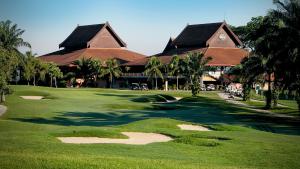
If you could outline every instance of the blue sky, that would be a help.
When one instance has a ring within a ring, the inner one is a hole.
[[[161,52],[165,46],[170,36],[176,37],[187,24],[194,24],[215,22],[219,22],[225,19],[227,23],[237,26],[246,24],[254,16],[265,15],[268,10],[274,7],[271,0],[172,0],[75,0],[0,0],[0,20],[10,20],[18,24],[18,26],[26,31],[23,36],[25,40],[31,43],[33,52],[40,55],[58,50],[58,46],[74,29],[78,25],[103,23],[108,21],[121,38],[127,43],[129,49],[148,55]]]

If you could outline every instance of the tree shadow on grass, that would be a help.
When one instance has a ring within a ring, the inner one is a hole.
[[[299,119],[288,119],[277,117],[262,113],[260,113],[232,105],[222,100],[204,97],[198,97],[196,102],[184,102],[182,101],[171,103],[153,104],[149,107],[145,107],[144,109],[134,110],[120,110],[97,112],[56,112],[59,114],[52,118],[13,118],[13,120],[41,124],[50,124],[68,126],[109,126],[127,124],[135,121],[152,118],[169,118],[196,123],[211,125],[214,124],[231,124],[242,125],[264,131],[288,134],[300,135]]]

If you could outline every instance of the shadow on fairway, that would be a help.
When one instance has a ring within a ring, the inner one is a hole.
[[[182,101],[172,103],[152,104],[151,107],[145,107],[144,109],[136,110],[119,110],[99,112],[56,112],[59,114],[52,118],[13,118],[18,121],[42,124],[50,124],[68,126],[106,126],[126,124],[134,121],[152,118],[169,118],[196,123],[206,124],[209,125],[222,123],[225,124],[234,124],[241,125],[269,132],[289,134],[300,135],[299,119],[286,119],[272,116],[256,112],[232,105],[221,100],[205,97],[199,97],[192,99],[185,99]],[[113,94],[114,96],[125,97],[123,94],[118,95]],[[127,95],[126,97],[128,97],[132,95]]]

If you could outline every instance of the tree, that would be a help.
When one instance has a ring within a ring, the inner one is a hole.
[[[255,48],[255,41],[252,40],[252,37],[251,32],[258,29],[258,27],[262,24],[264,17],[262,16],[257,16],[259,17],[255,17],[251,18],[251,22],[250,20],[245,26],[237,26],[239,27],[230,26],[232,30],[239,38],[243,43],[243,48],[248,48],[252,50],[256,49]]]
[[[275,9],[270,12],[274,17],[278,18],[283,23],[283,27],[280,30],[280,41],[285,43],[281,47],[276,50],[279,53],[283,53],[283,57],[280,58],[281,64],[279,66],[281,70],[284,70],[282,77],[280,77],[284,79],[280,82],[284,87],[296,92],[296,99],[298,104],[298,108],[300,112],[300,66],[299,68],[300,62],[300,58],[299,54],[300,48],[299,43],[300,45],[300,26],[299,22],[300,14],[300,0],[287,0],[283,2],[279,0],[273,0],[274,4],[277,5],[277,9]]]
[[[87,86],[89,80],[93,80],[95,81],[98,75],[101,74],[101,70],[102,66],[101,67],[101,62],[97,60],[93,60],[92,58],[85,59],[87,58],[84,57],[79,60],[74,61],[73,63],[77,66],[76,75],[84,80],[83,85],[86,86]]]
[[[13,26],[11,21],[7,20],[8,21],[0,21],[0,84],[0,91],[1,97],[0,102],[5,101],[5,95],[7,90],[9,89],[7,84],[12,78],[13,71],[15,71],[19,63],[21,54],[18,50],[18,47],[23,46],[25,46],[30,47],[30,43],[24,42],[21,36],[24,32],[24,30],[19,29],[15,23]]]
[[[5,95],[9,89],[8,85],[8,81],[10,81],[11,77],[11,75],[13,71],[17,65],[17,54],[13,51],[11,52],[0,47],[0,102],[4,102],[5,100]]]
[[[54,85],[57,89],[57,78],[62,78],[63,76],[63,74],[57,65],[53,63],[48,63],[48,73],[50,77],[50,87],[52,87],[53,83],[53,78],[54,80]]]
[[[23,75],[24,77],[27,81],[28,85],[32,78],[34,78],[36,74],[36,69],[35,69],[37,62],[35,56],[37,54],[33,54],[31,53],[33,52],[29,51],[25,53],[24,61],[23,66]],[[35,80],[34,83],[35,85]]]
[[[250,99],[250,93],[252,86],[255,82],[261,82],[263,73],[264,73],[264,67],[262,58],[255,55],[252,55],[252,56],[244,58],[241,62],[241,64],[237,65],[229,70],[229,75],[234,75],[242,85],[243,87],[243,100],[246,101]]]
[[[212,58],[210,57],[205,57],[203,53],[200,53],[196,52],[194,53],[190,53],[186,56],[185,61],[185,75],[188,76],[189,76],[192,93],[193,96],[195,96],[200,92],[201,86],[201,79],[205,72],[210,70],[210,69],[207,65],[208,62],[212,60]]]
[[[156,91],[158,89],[157,84],[157,79],[159,76],[162,80],[163,79],[163,75],[161,71],[161,69],[163,66],[159,59],[155,56],[152,56],[148,61],[145,67],[145,71],[144,71],[147,76],[148,76],[148,80],[153,79],[154,77],[155,81],[155,87]]]
[[[105,76],[109,76],[108,77],[110,84],[110,88],[114,87],[113,86],[113,79],[116,78],[120,77],[122,72],[121,68],[120,68],[117,60],[115,59],[110,59],[105,62],[105,67],[104,65],[103,70],[101,76],[101,77]]]
[[[178,55],[174,55],[176,56],[173,56],[171,61],[169,65],[170,73],[171,76],[176,76],[176,90],[178,90],[178,81],[180,80],[178,80],[180,73],[180,64],[179,66],[180,61],[180,57]]]
[[[25,31],[21,29],[17,28],[17,24],[11,24],[13,23],[9,20],[5,20],[7,21],[1,21],[0,24],[0,46],[5,49],[9,51],[15,51],[19,52],[18,49],[18,47],[22,47],[23,46],[27,47],[31,47],[29,43],[24,41],[21,37],[22,35]]]

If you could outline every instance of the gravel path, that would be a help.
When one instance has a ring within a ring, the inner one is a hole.
[[[289,115],[274,113],[268,110],[259,109],[254,106],[251,106],[241,102],[242,100],[242,99],[238,97],[230,98],[229,99],[229,94],[225,93],[218,93],[219,97],[230,103],[241,106],[242,107],[258,112],[265,113],[276,117],[289,118],[296,118],[296,117]]]
[[[6,112],[7,108],[6,106],[2,105],[0,105],[0,116],[1,116]]]

